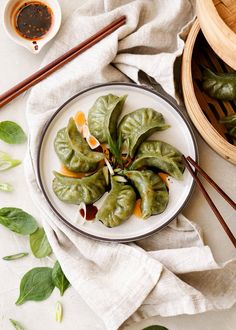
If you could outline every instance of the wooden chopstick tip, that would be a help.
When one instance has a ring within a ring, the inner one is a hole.
[[[182,161],[186,166],[186,163],[188,163],[187,159],[183,154],[182,157]]]

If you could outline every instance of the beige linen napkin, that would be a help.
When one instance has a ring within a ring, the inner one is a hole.
[[[25,164],[26,174],[32,198],[39,209],[44,227],[53,250],[66,275],[77,292],[103,321],[108,330],[116,330],[128,319],[132,322],[155,315],[170,316],[185,313],[190,314],[230,307],[236,301],[236,261],[232,261],[225,265],[217,265],[208,247],[204,245],[197,227],[182,215],[159,233],[136,244],[122,244],[104,243],[91,240],[77,234],[60,222],[50,209],[37,183],[36,174],[36,160],[39,137],[46,122],[55,111],[63,102],[83,88],[98,83],[113,81],[127,81],[128,77],[138,83],[138,73],[142,71],[154,78],[170,94],[174,97],[173,67],[176,57],[182,54],[184,43],[182,38],[189,22],[194,18],[194,3],[189,0],[94,0],[75,11],[62,28],[55,42],[46,56],[43,65],[60,55],[121,15],[127,15],[127,24],[118,30],[33,88],[30,94],[27,107],[27,116],[30,135],[28,156]]]

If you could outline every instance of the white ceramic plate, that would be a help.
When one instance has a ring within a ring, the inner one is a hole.
[[[150,235],[164,227],[179,213],[186,203],[190,195],[194,185],[193,180],[188,171],[185,169],[183,181],[178,181],[169,177],[169,202],[167,208],[162,214],[153,216],[146,220],[139,219],[133,216],[118,227],[108,228],[98,221],[93,222],[88,221],[84,224],[74,221],[78,212],[78,206],[64,203],[59,200],[54,194],[52,189],[53,171],[60,171],[60,163],[54,150],[53,142],[58,130],[66,126],[69,118],[75,115],[77,111],[84,111],[86,115],[89,109],[98,97],[110,93],[120,96],[126,94],[128,94],[121,117],[125,114],[141,107],[150,107],[162,113],[167,123],[172,127],[162,132],[155,133],[152,137],[171,144],[181,151],[185,155],[197,160],[197,148],[194,136],[191,128],[181,112],[169,101],[162,96],[145,88],[136,85],[117,83],[100,85],[90,88],[79,93],[62,105],[49,121],[42,135],[41,145],[38,156],[38,178],[43,192],[50,206],[60,220],[73,229],[82,234],[95,239],[109,241],[118,241],[123,242],[134,241]],[[104,197],[94,204],[99,208]]]

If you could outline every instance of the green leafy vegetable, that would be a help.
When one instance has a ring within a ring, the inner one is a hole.
[[[34,301],[41,301],[47,299],[51,294],[55,286],[52,279],[52,268],[44,267],[38,267],[32,269],[25,274],[22,279],[20,285],[20,294],[16,302],[16,305],[20,305],[27,301],[33,300]]]
[[[56,320],[57,322],[61,322],[62,320],[63,313],[62,304],[59,302],[57,302],[56,307]]]
[[[16,330],[24,330],[24,329],[18,321],[11,319],[9,319],[11,323],[14,327]]]
[[[51,254],[52,252],[52,250],[47,238],[47,237],[43,228],[38,228],[37,230],[30,235],[30,246],[33,253],[36,258],[42,258],[47,256]]]
[[[123,163],[120,156],[120,151],[117,144],[112,138],[109,133],[109,135],[107,137],[108,141],[108,145],[111,152],[115,158],[116,162],[122,166],[123,166]]]
[[[5,260],[9,261],[18,259],[22,258],[29,255],[28,254],[27,252],[23,252],[21,253],[16,254],[3,257],[2,259]]]
[[[36,231],[38,227],[37,223],[34,217],[33,217],[29,214],[23,211],[22,209],[9,207],[5,207],[0,209],[0,223],[12,231],[23,235],[28,235]]]
[[[13,189],[12,185],[8,183],[4,183],[0,182],[0,191],[8,192],[12,192],[13,190]]]
[[[53,268],[52,275],[52,279],[54,284],[60,291],[61,296],[63,296],[63,295],[66,290],[70,285],[69,281],[68,280],[64,274],[58,261],[57,260]]]
[[[0,151],[0,171],[8,170],[9,169],[17,166],[22,163],[20,162],[22,161],[18,160],[12,159],[10,155],[2,151]]]
[[[10,121],[3,121],[1,122],[0,123],[0,139],[9,144],[20,144],[26,141],[27,138],[26,135],[20,126],[14,122]]]
[[[167,328],[159,325],[151,325],[153,326],[149,326],[141,330],[169,330]]]

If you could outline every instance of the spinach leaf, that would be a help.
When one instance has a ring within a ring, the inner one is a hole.
[[[20,126],[14,122],[10,121],[3,121],[1,122],[0,123],[0,139],[9,144],[20,144],[26,141],[27,138],[26,135]]]
[[[24,329],[19,322],[12,319],[9,319],[12,324],[16,330],[24,330]]]
[[[18,165],[21,164],[21,161],[17,159],[12,159],[10,155],[5,152],[1,151],[0,152],[0,171],[2,171],[9,170],[9,169]]]
[[[153,326],[149,326],[141,330],[169,330],[167,328],[159,325],[151,325]]]
[[[36,220],[29,214],[23,211],[22,209],[9,207],[5,207],[0,209],[0,223],[12,231],[23,235],[28,235],[34,232],[35,232],[38,227]]]
[[[58,261],[57,260],[53,268],[52,275],[52,279],[54,284],[60,291],[61,296],[63,296],[63,295],[66,290],[70,285],[69,281],[68,280],[64,274]]]
[[[47,237],[43,228],[38,228],[35,232],[30,235],[30,246],[33,253],[36,258],[42,258],[47,256],[51,254],[52,252],[52,250],[47,238]]]
[[[26,252],[22,252],[24,253],[20,253],[16,254],[3,257],[2,259],[8,261],[14,260],[22,258],[29,255],[28,254],[27,252]]]
[[[52,268],[44,267],[36,267],[27,272],[23,277],[20,284],[20,294],[16,302],[16,305],[20,305],[27,301],[31,300],[36,301],[41,301],[47,299],[51,294],[55,286],[52,280]]]
[[[12,192],[13,190],[13,188],[11,184],[7,183],[0,182],[0,191],[8,192]]]

